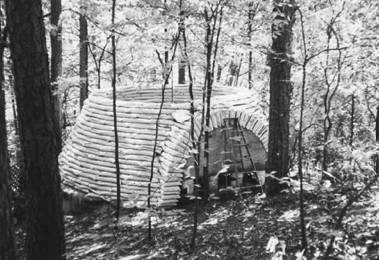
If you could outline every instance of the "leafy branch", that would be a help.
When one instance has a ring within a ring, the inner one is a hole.
[[[372,185],[375,184],[379,177],[379,173],[376,173],[374,177],[357,193],[349,198],[345,205],[340,211],[336,222],[334,226],[335,231],[336,230],[342,230],[343,226],[343,220],[345,217],[350,207],[356,202],[357,202],[362,195],[371,188]],[[332,235],[327,248],[323,257],[323,259],[327,260],[332,252],[333,248],[333,246],[336,236]]]
[[[164,75],[164,79],[162,87],[161,96],[161,100],[160,105],[155,124],[155,134],[153,150],[151,162],[150,174],[148,186],[147,202],[147,206],[149,211],[148,224],[148,239],[151,243],[152,239],[152,235],[151,212],[150,213],[151,206],[151,185],[153,180],[154,174],[154,165],[157,154],[156,153],[158,141],[159,131],[159,123],[162,112],[165,99],[165,92],[172,69],[172,64],[175,57],[178,44],[179,40],[180,33],[177,33],[176,37],[175,37],[172,56],[170,62],[163,67]]]

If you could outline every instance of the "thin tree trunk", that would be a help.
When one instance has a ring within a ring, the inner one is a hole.
[[[13,86],[14,86],[13,81],[12,75],[9,75],[10,88],[11,96],[12,109],[14,122],[15,134],[16,135],[18,136],[19,134],[18,117],[16,109],[15,98],[15,96]]]
[[[186,78],[185,80],[186,63],[184,59],[183,58],[183,54],[181,53],[178,64],[178,84],[185,84]],[[180,0],[179,4],[180,6],[180,16],[179,23],[180,31],[183,31],[184,25],[184,17],[182,11],[182,0]],[[180,40],[180,35],[179,37],[179,42]]]
[[[65,259],[64,232],[60,183],[57,158],[59,138],[57,134],[58,128],[54,111],[50,82],[47,50],[41,0],[6,0],[6,7],[9,30],[11,52],[14,66],[15,89],[20,126],[21,140],[24,157],[24,165],[26,176],[27,219],[26,242],[27,259],[35,260],[48,259]]]
[[[178,67],[178,83],[181,84],[185,84],[185,77],[186,63],[183,59],[182,54],[179,58]],[[184,17],[181,12],[180,18],[179,25],[181,28],[184,26]],[[182,3],[180,0],[180,5],[181,7]],[[183,30],[182,28],[181,30]]]
[[[202,185],[203,189],[203,199],[207,200],[209,196],[209,130],[210,124],[211,102],[212,90],[214,78],[214,70],[217,56],[219,37],[220,36],[223,13],[223,6],[217,6],[211,16],[208,16],[207,10],[205,13],[205,18],[207,26],[206,39],[206,53],[207,57],[206,64],[206,79],[205,83],[206,97],[206,107],[205,122],[206,128],[204,134],[204,156],[203,177],[203,181]]]
[[[376,142],[378,146],[379,144],[379,106],[377,106],[376,119]],[[379,152],[377,152],[376,157],[376,173],[379,174]]]
[[[147,206],[150,211],[151,207],[151,199],[152,195],[151,190],[151,184],[153,180],[154,176],[154,167],[156,156],[156,152],[158,143],[159,129],[159,123],[162,112],[165,99],[165,95],[166,87],[169,82],[169,78],[172,71],[172,65],[168,68],[164,67],[169,63],[163,63],[162,61],[162,66],[164,70],[164,76],[161,94],[161,101],[157,117],[155,123],[155,130],[154,145],[153,149],[150,170],[150,176],[148,186],[147,202]],[[179,32],[174,40],[173,51],[172,56],[170,61],[171,65],[174,60],[178,44],[180,34]],[[149,212],[148,225],[148,239],[151,243],[152,239],[152,229],[151,216],[151,212]]]
[[[379,142],[379,105],[377,106],[376,121],[376,141]]]
[[[238,83],[240,75],[241,68],[242,64],[242,60],[243,62],[242,57],[239,62],[238,67],[236,72],[236,76],[234,85],[237,86],[238,86]]]
[[[6,45],[6,33],[0,30],[1,39],[0,46],[0,231],[0,260],[12,260],[16,259],[15,242],[13,220],[11,214],[11,205],[9,180],[8,161],[6,120],[5,117],[5,99],[3,86],[4,84],[4,62],[3,58],[4,54],[4,49]]]
[[[307,239],[306,230],[305,217],[306,213],[305,212],[304,198],[303,179],[304,181],[303,174],[303,146],[303,122],[304,112],[305,94],[306,80],[307,70],[306,72],[308,61],[307,46],[305,36],[304,22],[302,13],[299,8],[301,26],[302,38],[304,58],[302,66],[302,83],[301,90],[300,113],[299,126],[298,149],[298,175],[300,179],[300,192],[299,196],[300,206],[300,225],[302,237],[302,248],[306,254],[307,250]]]
[[[178,83],[181,84],[185,84],[186,82],[185,76],[186,64],[183,60],[182,58],[180,59],[179,60],[178,77]]]
[[[248,69],[248,84],[250,90],[252,87],[252,42],[251,44],[252,38],[252,26],[253,8],[253,2],[250,2],[249,4],[248,17],[248,32],[249,50]]]
[[[80,43],[80,59],[79,63],[80,69],[79,67],[80,85],[80,110],[83,106],[84,102],[88,97],[88,25],[86,16],[86,12],[87,8],[84,0],[81,0],[80,14],[79,19],[80,33],[79,37]]]
[[[51,24],[55,27],[50,34],[51,50],[51,80],[52,88],[55,93],[53,93],[53,99],[56,118],[59,125],[59,129],[58,134],[61,135],[62,126],[63,124],[61,106],[61,95],[57,93],[58,89],[58,80],[62,73],[62,27],[59,21],[62,9],[61,0],[51,0]],[[61,148],[61,144],[59,144],[59,151]]]
[[[23,170],[23,157],[22,153],[20,132],[18,116],[17,111],[17,107],[15,99],[13,75],[8,75],[9,81],[11,99],[13,115],[13,120],[15,132],[15,140],[14,140],[16,147],[15,157],[16,159],[16,163],[18,170],[18,187],[17,187],[19,194],[23,195],[25,190],[26,178],[25,174]],[[12,63],[11,68],[13,65]]]
[[[248,44],[249,48],[248,67],[248,83],[249,89],[252,89],[253,85],[252,78],[253,69],[252,56],[252,35],[253,31],[252,29],[253,21],[259,6],[259,3],[256,4],[256,6],[254,6],[254,2],[252,1],[250,1],[248,7],[248,39],[249,43]]]
[[[340,41],[337,33],[334,28],[334,24],[344,9],[344,5],[343,4],[341,11],[336,14],[331,20],[327,26],[327,32],[326,30],[327,37],[326,62],[324,69],[324,74],[325,84],[327,88],[326,92],[323,99],[325,117],[323,121],[324,136],[323,141],[323,151],[322,170],[327,171],[329,160],[328,155],[329,151],[329,138],[333,125],[333,123],[330,114],[332,107],[332,101],[339,87],[341,79],[342,59],[342,51],[340,47]],[[337,66],[336,70],[332,78],[329,77],[330,65],[329,61],[332,60],[330,56],[331,49],[330,46],[332,38],[334,36],[336,43],[336,50],[338,51]],[[333,83],[335,80],[334,86],[333,88]]]
[[[193,149],[197,149],[197,154],[195,153],[193,154],[195,174],[194,186],[194,190],[195,202],[193,216],[193,232],[191,241],[191,245],[192,251],[196,245],[196,241],[198,224],[199,194],[198,190],[199,182],[199,175],[200,171],[199,164],[200,156],[199,146],[195,139],[195,124],[194,120],[195,114],[194,95],[193,90],[193,81],[191,64],[189,59],[186,32],[185,27],[184,20],[183,18],[181,30],[184,48],[183,49],[184,58],[187,66],[188,75],[189,79],[189,85],[190,107],[191,124],[190,135]],[[180,7],[182,7],[182,0],[180,2]]]
[[[165,64],[167,64],[169,59],[169,53],[167,45],[168,33],[167,27],[165,27],[164,30],[164,35],[166,38],[165,47],[164,56],[164,60]],[[164,6],[166,9],[167,4],[167,0],[164,0]]]
[[[101,52],[98,59],[97,60],[97,55],[95,51],[94,52],[89,44],[88,47],[88,48],[91,53],[93,60],[95,64],[97,75],[97,88],[100,89],[101,89],[101,68],[102,62],[104,58],[105,52],[111,36],[110,36],[108,37],[107,37],[105,45],[101,48]]]
[[[212,92],[210,85],[211,63],[212,52],[213,42],[213,36],[211,33],[211,17],[208,17],[207,11],[205,13],[206,25],[206,41],[205,39],[206,47],[206,71],[204,92],[205,94],[205,99],[203,98],[203,106],[205,106],[205,100],[207,105],[206,106],[205,119],[205,123],[209,125],[208,112],[208,103],[210,106],[210,96]],[[209,134],[208,129],[205,129],[204,136],[204,152],[203,150],[204,158],[203,172],[202,181],[202,196],[204,200],[208,199],[209,194],[209,178],[208,174],[209,160]],[[203,111],[204,114],[204,108]]]
[[[325,118],[323,121],[323,128],[324,132],[323,141],[323,152],[322,169],[323,171],[327,171],[328,169],[328,143],[330,132],[332,127],[332,123],[329,114],[329,108],[325,108],[325,114],[326,112]],[[325,95],[324,100],[327,100],[327,95]]]
[[[117,123],[117,107],[116,103],[117,99],[116,92],[116,78],[117,74],[116,61],[116,50],[115,27],[114,29],[115,21],[115,16],[116,0],[112,0],[112,34],[111,38],[112,46],[112,78],[113,100],[113,108],[114,128],[115,150],[115,155],[116,177],[117,194],[116,216],[116,220],[118,223],[121,203],[121,196],[120,175],[119,152],[119,143]]]
[[[354,136],[354,125],[355,117],[354,119],[355,113],[355,98],[354,93],[351,97],[351,108],[350,129],[350,141],[349,143],[351,148],[353,146]]]
[[[273,36],[271,49],[272,51],[270,63],[271,68],[270,75],[270,98],[269,121],[269,140],[267,168],[268,172],[276,172],[274,175],[279,178],[287,175],[289,168],[289,130],[290,108],[290,102],[292,89],[291,78],[291,64],[290,57],[292,41],[292,27],[294,22],[295,0],[289,2],[281,0],[274,0],[274,11],[278,13],[272,26],[272,34]],[[276,178],[267,178],[266,184],[266,191],[268,195],[272,195],[279,194],[283,187]]]
[[[97,85],[98,89],[101,89],[101,61],[99,61],[99,64],[97,70]]]
[[[220,82],[221,78],[222,70],[222,68],[220,64],[218,64],[217,69],[216,78],[216,82]]]
[[[253,85],[252,78],[252,51],[249,51],[249,68],[248,77],[249,89],[252,89]]]

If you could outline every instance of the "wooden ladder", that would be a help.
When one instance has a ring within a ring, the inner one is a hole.
[[[242,179],[238,175],[239,172],[247,170],[249,168],[244,162],[244,158],[248,157],[250,165],[253,170],[252,172],[258,183],[263,194],[263,188],[260,182],[256,171],[256,167],[249,149],[247,141],[242,128],[239,122],[238,118],[225,118],[223,124],[222,131],[224,142],[224,149],[223,154],[224,156],[222,166],[223,168],[228,167],[228,168],[233,167],[234,175],[231,179],[232,173],[225,174],[225,181],[227,185],[229,179],[237,180],[238,184],[242,186]],[[245,149],[247,156],[244,157],[243,153],[243,149]],[[235,155],[238,153],[239,157]],[[235,153],[236,149],[238,151]]]

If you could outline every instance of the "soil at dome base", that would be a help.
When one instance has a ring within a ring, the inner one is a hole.
[[[153,224],[154,244],[147,242],[147,214],[141,211],[129,210],[124,210],[120,219],[117,232],[114,228],[113,210],[111,206],[105,205],[83,214],[65,217],[66,223],[66,245],[67,259],[241,259],[270,259],[272,255],[266,251],[267,241],[274,236],[285,242],[287,254],[293,256],[300,248],[300,235],[297,212],[297,194],[283,194],[273,198],[260,198],[256,196],[241,197],[227,201],[215,201],[201,206],[199,216],[199,232],[195,250],[191,250],[190,245],[192,233],[192,204],[182,208],[154,212]],[[354,206],[347,217],[348,231],[352,232],[349,237],[344,233],[338,240],[340,244],[344,244],[346,251],[355,249],[357,255],[361,254],[364,259],[378,259],[379,245],[378,237],[379,233],[378,209],[379,193],[377,192],[369,198],[364,198]],[[319,206],[319,198],[315,194],[307,193],[307,217],[309,241],[313,251],[318,247],[321,251],[326,247],[329,227],[327,215]],[[337,203],[331,199],[330,203]]]

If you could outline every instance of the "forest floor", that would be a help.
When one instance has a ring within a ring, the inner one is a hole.
[[[242,196],[226,201],[215,201],[200,206],[199,213],[199,222],[196,246],[192,251],[190,246],[193,228],[193,205],[155,212],[153,218],[153,244],[147,240],[147,213],[140,211],[122,210],[117,231],[115,231],[114,216],[114,210],[108,205],[103,205],[85,213],[65,217],[66,223],[66,245],[67,259],[121,259],[125,260],[146,259],[272,259],[273,252],[278,241],[280,246],[276,246],[276,250],[281,247],[285,249],[286,254],[294,256],[301,248],[301,241],[298,212],[298,193],[284,193],[274,198],[267,198],[257,195]],[[334,215],[338,214],[339,206],[344,205],[340,195],[330,192],[324,193],[319,190],[307,191],[306,196],[307,223],[308,241],[313,255],[321,255],[327,245],[329,236],[336,235],[335,252],[341,259],[379,259],[379,191],[376,185],[375,190],[355,204],[346,216],[344,223],[344,232],[334,230],[330,227],[333,219],[330,214]],[[326,206],[322,204],[325,197],[331,212],[327,213]],[[290,257],[286,259],[295,259],[295,257]]]

